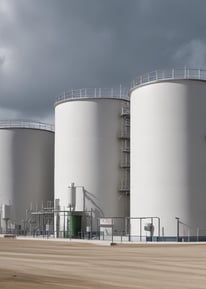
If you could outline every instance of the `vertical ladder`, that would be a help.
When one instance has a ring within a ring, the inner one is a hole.
[[[119,136],[120,141],[120,145],[121,155],[120,159],[121,177],[120,186],[119,191],[128,195],[130,191],[130,104],[131,103],[123,101],[125,102],[122,102],[121,117],[121,125],[120,138]]]

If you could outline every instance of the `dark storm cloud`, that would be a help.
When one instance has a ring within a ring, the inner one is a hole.
[[[51,113],[55,96],[65,89],[87,87],[106,87],[129,84],[136,75],[159,68],[187,65],[204,67],[206,63],[206,38],[205,34],[206,26],[205,14],[206,8],[206,1],[202,0],[0,0],[0,85],[1,89],[0,102],[0,118],[7,116],[17,117],[21,116],[44,119]]]

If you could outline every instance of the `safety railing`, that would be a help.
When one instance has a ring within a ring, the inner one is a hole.
[[[54,125],[41,122],[34,121],[20,120],[0,120],[0,128],[24,128],[37,129],[51,131],[53,132],[54,130]]]
[[[202,69],[197,69],[185,67],[183,68],[170,69],[162,70],[158,70],[151,72],[147,73],[137,77],[136,79],[132,81],[131,85],[131,89],[133,89],[138,86],[143,85],[150,82],[155,82],[160,80],[181,79],[201,80],[206,80],[206,70]]]
[[[127,87],[123,87],[121,86],[117,88],[90,88],[74,89],[67,91],[63,92],[60,96],[58,96],[56,100],[55,105],[59,103],[69,99],[88,98],[113,98],[127,100],[129,99],[128,93],[129,89]]]

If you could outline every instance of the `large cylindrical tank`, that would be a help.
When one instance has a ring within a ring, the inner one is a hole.
[[[111,90],[87,90],[83,89],[69,92],[57,101],[55,107],[55,199],[60,199],[60,210],[69,210],[69,204],[71,203],[69,191],[71,182],[76,186],[76,202],[75,211],[89,211],[92,209],[93,222],[92,227],[96,229],[97,223],[99,217],[124,217],[129,215],[129,200],[126,192],[130,190],[125,187],[125,192],[121,186],[122,170],[124,170],[121,163],[121,154],[124,148],[122,138],[126,138],[129,136],[121,135],[123,124],[122,122],[124,109],[128,108],[128,96],[125,94],[121,95],[119,90],[117,95]],[[60,220],[59,229],[61,232],[65,227],[65,221]]]
[[[51,126],[43,123],[23,121],[1,121],[0,124],[0,205],[2,209],[6,206],[10,206],[10,216],[8,216],[9,223],[14,226],[19,225],[27,221],[26,211],[40,209],[42,205],[46,206],[46,201],[52,201],[54,192],[53,188],[54,168],[54,132]]]
[[[131,103],[131,196],[130,209],[132,218],[139,217],[159,217],[161,225],[160,234],[166,237],[188,236],[191,235],[195,236],[198,228],[206,228],[206,114],[206,82],[204,81],[206,73],[199,70],[185,70],[158,71],[145,77],[139,78],[138,82],[133,88],[130,93]],[[139,235],[139,225],[133,219],[131,229],[132,235]],[[155,235],[158,235],[157,228],[157,224],[155,230]],[[142,227],[142,234],[146,233]],[[147,223],[150,218],[145,220]]]

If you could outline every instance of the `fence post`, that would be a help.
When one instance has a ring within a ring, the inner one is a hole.
[[[140,241],[142,241],[142,218],[140,218]]]
[[[114,226],[113,217],[112,219],[112,244],[113,242],[113,224]]]
[[[197,226],[197,243],[199,240],[199,228]]]
[[[158,235],[160,241],[160,218],[158,216]]]
[[[180,218],[179,217],[175,217],[177,222],[177,234],[176,241],[179,242],[179,228]]]
[[[91,221],[90,225],[91,223],[90,234],[90,239],[92,239],[92,232],[93,230],[92,225],[93,227],[92,220],[92,216],[93,218],[92,211],[92,207],[91,209]]]

